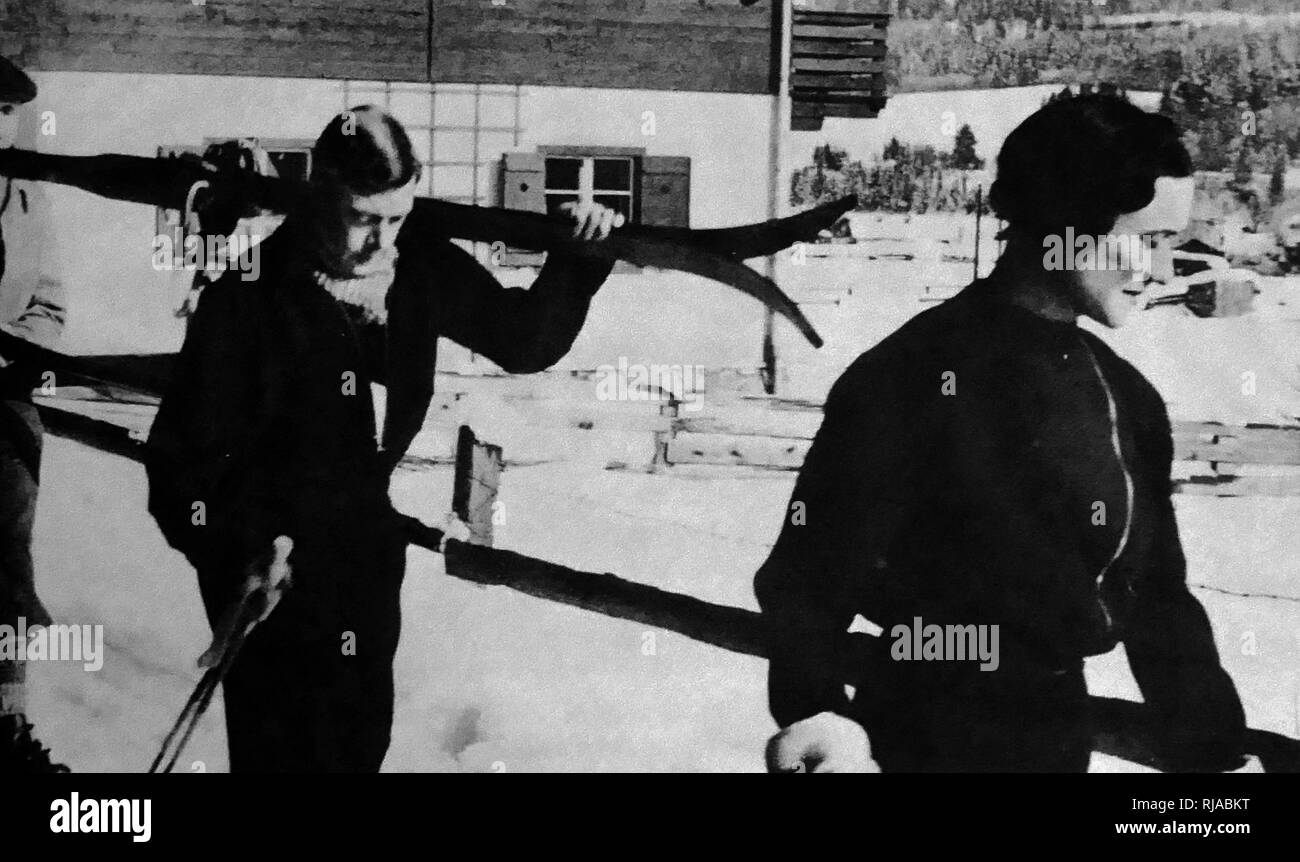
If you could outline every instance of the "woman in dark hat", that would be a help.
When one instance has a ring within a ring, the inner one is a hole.
[[[857,359],[831,389],[823,422],[793,491],[790,517],[754,585],[772,628],[770,707],[781,730],[769,745],[769,768],[784,771],[1086,771],[1092,746],[1082,662],[1122,644],[1162,743],[1157,754],[1170,769],[1229,770],[1241,765],[1245,725],[1238,694],[1220,662],[1206,613],[1190,592],[1170,494],[1171,432],[1164,402],[1144,376],[1075,322],[1082,315],[1114,328],[1136,307],[1151,246],[1186,227],[1192,196],[1191,163],[1173,124],[1114,95],[1087,95],[1049,103],[1014,130],[1001,149],[990,204],[1007,223],[1005,251],[992,272],[940,306],[923,312]],[[931,632],[991,632],[992,658],[953,654],[951,635],[932,645]],[[1065,259],[1060,245],[1065,237],[1096,239],[1092,252]],[[858,616],[881,627],[881,637],[845,633]],[[1118,238],[1119,254],[1104,254],[1106,237]]]
[[[30,394],[39,383],[40,369],[9,361],[0,353],[0,625],[16,627],[22,618],[29,627],[53,622],[36,595],[31,545],[38,488],[42,427]],[[61,334],[65,314],[61,283],[50,275],[57,255],[49,241],[43,192],[35,185],[0,176],[0,331],[49,348]],[[25,714],[25,662],[0,657],[0,772],[63,769],[52,765],[44,748],[35,740]],[[18,107],[36,98],[36,87],[30,77],[8,60],[0,56],[0,149],[15,146],[19,122]]]

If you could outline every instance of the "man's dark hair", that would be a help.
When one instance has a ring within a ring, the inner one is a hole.
[[[403,187],[420,175],[420,164],[407,132],[397,120],[378,107],[367,105],[345,111],[334,117],[319,136],[313,148],[312,183],[319,185],[340,184],[357,195],[372,195]]]
[[[1103,234],[1110,231],[1118,215],[1143,209],[1154,199],[1156,178],[1190,176],[1192,163],[1175,124],[1169,118],[1140,109],[1121,96],[1106,94],[1088,94],[1052,101],[1021,123],[1006,139],[997,158],[997,175],[988,198],[994,212],[1009,223],[1008,231],[1036,238],[1063,233],[1068,225],[1078,234]]]

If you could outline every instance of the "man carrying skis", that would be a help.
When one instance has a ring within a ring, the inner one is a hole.
[[[40,369],[0,355],[0,625],[15,626],[22,617],[28,626],[50,626],[52,619],[36,595],[31,544],[36,507],[43,428],[31,398],[32,390],[41,383]],[[38,185],[0,176],[0,331],[45,347],[51,347],[61,334],[66,316],[62,283],[50,273],[56,256],[47,229],[45,199]],[[0,656],[0,772],[67,771],[65,767],[50,762],[48,753],[32,735],[32,727],[26,718],[26,663]],[[36,84],[18,67],[0,56],[0,150],[16,145],[20,106],[36,98]]]
[[[539,372],[565,355],[583,324],[591,297],[610,272],[611,263],[552,253],[530,290],[505,289],[470,256],[410,216],[421,166],[402,125],[378,108],[364,107],[335,116],[314,145],[310,200],[261,245],[261,274],[250,282],[235,270],[208,288],[190,325],[173,381],[160,409],[148,443],[150,509],[166,537],[196,568],[205,607],[214,626],[239,597],[249,571],[256,577],[269,563],[278,537],[292,539],[291,588],[249,637],[223,682],[232,771],[378,771],[388,746],[393,709],[392,659],[398,642],[406,543],[392,515],[387,491],[389,476],[422,424],[432,394],[437,338],[446,336],[514,373]],[[602,240],[614,225],[614,212],[599,206],[574,211],[581,235]],[[369,383],[385,384],[388,405],[382,435],[377,435]],[[406,253],[432,243],[444,245],[441,255]]]

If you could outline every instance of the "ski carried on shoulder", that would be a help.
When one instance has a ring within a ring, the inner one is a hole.
[[[572,236],[571,223],[545,214],[454,203],[420,196],[402,231],[422,236],[505,244],[512,247],[540,251],[567,249],[603,258],[625,260],[633,264],[688,272],[728,285],[756,299],[791,322],[814,347],[824,342],[796,303],[771,280],[743,264],[743,260],[770,255],[801,242],[811,242],[857,204],[857,198],[850,195],[793,216],[729,228],[698,230],[688,228],[629,224],[617,229],[602,242],[585,242]],[[0,151],[0,176],[69,185],[106,198],[184,211],[191,210],[198,215],[203,235],[230,235],[242,215],[258,209],[281,213],[293,210],[305,195],[306,184],[227,165],[217,165],[196,156],[150,157],[115,154],[79,156],[10,149]],[[412,247],[431,248],[426,242]]]

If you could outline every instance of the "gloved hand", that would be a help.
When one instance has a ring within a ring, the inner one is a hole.
[[[871,757],[869,741],[865,730],[857,722],[833,712],[824,712],[792,724],[773,735],[767,746],[766,757],[768,772],[867,773],[879,773],[880,768]]]

